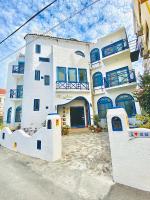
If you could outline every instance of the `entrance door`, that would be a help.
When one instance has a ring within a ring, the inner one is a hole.
[[[71,123],[71,127],[85,127],[85,118],[84,111],[84,107],[70,107],[70,115]]]

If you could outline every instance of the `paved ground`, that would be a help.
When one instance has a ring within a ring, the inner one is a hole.
[[[63,137],[63,156],[62,160],[52,163],[32,158],[16,153],[0,147],[0,200],[99,200],[103,199],[108,200],[150,200],[150,193],[143,192],[130,188],[124,186],[116,185],[112,182],[111,173],[111,166],[108,136],[105,132],[100,134],[86,134],[72,135]]]

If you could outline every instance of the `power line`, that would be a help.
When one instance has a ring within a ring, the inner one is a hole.
[[[19,27],[9,35],[1,41],[0,40],[0,44],[1,44],[13,35],[18,31],[24,26],[28,23],[38,15],[46,9],[55,3],[57,0],[54,0],[54,1],[50,3],[46,6],[36,13],[25,22]]]
[[[67,21],[71,19],[75,16],[79,14],[93,5],[100,1],[101,0],[97,0],[95,1],[81,9],[75,12],[67,18],[65,19],[61,22],[57,24],[48,30],[42,35],[44,35],[51,31],[59,26],[63,24]],[[0,60],[0,63],[4,61],[10,57],[11,56],[15,54],[21,50],[35,41],[41,37],[39,36],[37,36],[37,37],[26,44],[22,46],[10,54]]]

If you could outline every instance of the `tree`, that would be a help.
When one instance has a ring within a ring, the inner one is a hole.
[[[145,71],[147,72],[144,72],[144,74],[139,76],[139,88],[135,91],[134,95],[135,93],[135,96],[139,102],[141,107],[143,111],[150,115],[150,73],[149,71]]]

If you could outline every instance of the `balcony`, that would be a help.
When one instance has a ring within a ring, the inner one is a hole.
[[[89,83],[88,82],[84,83],[76,82],[77,83],[67,82],[58,82],[57,80],[56,85],[56,89],[72,90],[89,90]]]
[[[113,73],[111,76],[104,78],[104,82],[106,90],[107,89],[111,89],[115,88],[114,89],[122,87],[127,87],[133,85],[135,86],[136,82],[136,80],[135,71],[133,70],[131,70],[127,72],[120,72],[116,74],[113,75]]]
[[[22,75],[24,74],[24,63],[20,63],[17,65],[13,65],[12,68],[12,73],[14,74],[16,74],[19,75],[17,74]]]
[[[23,89],[10,89],[10,98],[16,100],[18,100],[22,99],[23,95]]]
[[[102,54],[103,58],[104,58],[117,53],[121,51],[125,50],[129,48],[128,41],[125,39],[121,39],[123,40],[120,40],[103,48],[102,49]]]

